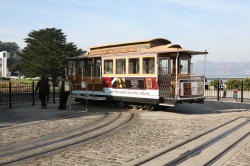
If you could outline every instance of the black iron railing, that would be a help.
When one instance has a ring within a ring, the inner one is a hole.
[[[223,101],[227,100],[228,101],[229,101],[250,102],[250,84],[246,80],[250,78],[207,78],[206,88],[205,93],[205,97],[208,99],[214,99],[218,101],[222,100]],[[228,82],[231,81],[231,83]]]
[[[35,92],[36,82],[27,83],[17,82],[4,82],[0,84],[0,105],[8,105],[10,109],[11,107],[12,109],[12,105],[18,103],[30,103],[33,105],[40,103],[38,93]],[[50,85],[50,93],[48,96],[49,100],[55,103],[56,99],[60,97],[59,96],[58,87],[53,86],[51,82]]]

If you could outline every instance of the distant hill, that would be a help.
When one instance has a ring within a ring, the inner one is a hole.
[[[250,77],[250,62],[213,62],[207,61],[206,64],[206,76],[209,77]],[[204,62],[202,61],[198,61],[194,63],[194,69],[195,75],[199,75],[203,74],[204,70]]]

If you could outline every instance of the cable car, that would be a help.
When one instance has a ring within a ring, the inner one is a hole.
[[[188,102],[191,103],[203,103],[204,100],[205,76],[195,76],[191,74],[191,60],[194,55],[206,55],[207,51],[196,51],[184,49],[178,44],[171,44],[171,41],[161,38],[156,39],[123,43],[91,47],[89,51],[83,55],[76,57],[68,58],[68,63],[66,71],[68,79],[72,81],[72,95],[78,96],[80,98],[87,96],[89,100],[100,100],[119,101],[129,103],[135,103],[148,106],[174,106],[180,103]]]

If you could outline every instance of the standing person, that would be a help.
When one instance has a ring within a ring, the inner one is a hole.
[[[60,100],[58,109],[65,110],[66,108],[67,100],[70,92],[69,89],[69,83],[65,76],[63,76],[59,84],[60,90],[59,97],[60,97],[59,101]]]
[[[45,110],[46,106],[46,99],[48,95],[49,91],[49,85],[47,80],[43,75],[39,81],[38,81],[35,91],[39,90],[39,98],[41,102],[41,108],[44,108]]]
[[[49,89],[47,90],[49,90],[47,95],[46,98],[47,104],[49,101],[50,88],[49,79],[47,78],[46,80],[49,86]]]

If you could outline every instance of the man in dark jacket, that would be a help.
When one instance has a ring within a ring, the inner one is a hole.
[[[48,96],[49,92],[49,88],[48,79],[47,79],[43,76],[42,75],[41,80],[38,81],[35,91],[39,90],[39,98],[41,101],[41,106],[42,108],[46,108],[46,97]]]
[[[68,83],[70,82],[65,78],[67,77],[63,76],[60,82],[60,86],[59,84],[60,90],[59,97],[60,97],[59,101],[59,105],[58,109],[63,110],[67,109],[66,108],[67,100],[70,92],[69,89],[71,87],[67,87],[70,85]]]

